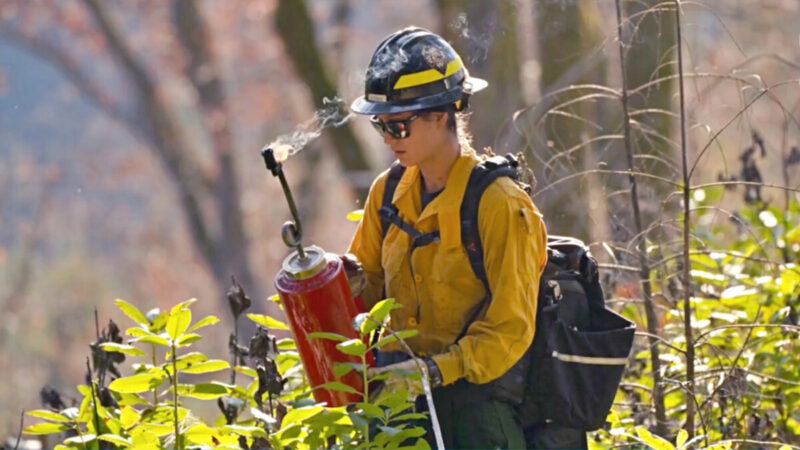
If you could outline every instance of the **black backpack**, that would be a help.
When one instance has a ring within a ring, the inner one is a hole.
[[[547,241],[548,262],[541,276],[537,304],[536,332],[532,343],[525,355],[506,375],[486,385],[493,392],[517,402],[523,427],[546,423],[579,430],[593,430],[601,427],[611,406],[632,346],[635,328],[634,324],[606,307],[598,275],[598,267],[588,248],[579,239],[549,235]],[[517,157],[510,155],[489,157],[473,167],[460,208],[461,238],[476,277],[483,283],[487,295],[473,313],[456,340],[464,336],[468,327],[492,299],[483,263],[483,255],[478,228],[478,206],[484,190],[498,177],[506,176],[518,181],[520,169]],[[380,210],[383,236],[393,223],[412,235],[414,247],[439,240],[438,231],[422,234],[399,218],[391,200],[404,171],[402,166],[394,164],[389,171]]]

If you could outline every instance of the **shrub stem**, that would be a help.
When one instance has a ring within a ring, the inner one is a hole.
[[[652,400],[654,405],[656,418],[655,433],[661,436],[666,436],[666,417],[660,359],[659,340],[655,310],[653,305],[650,281],[651,267],[647,259],[647,253],[646,242],[639,201],[637,180],[633,174],[635,170],[633,152],[631,144],[631,137],[629,109],[622,26],[620,0],[615,0],[617,20],[618,42],[622,82],[622,103],[624,126],[624,142],[631,189],[631,200],[636,232],[639,237],[638,250],[641,284],[643,293],[650,351],[653,380]]]
[[[692,290],[690,274],[690,175],[688,167],[687,141],[685,111],[685,100],[681,24],[681,0],[674,0],[676,7],[675,13],[676,23],[677,51],[677,65],[679,84],[681,148],[683,183],[683,211],[684,215],[683,228],[683,274],[682,279],[684,295],[684,331],[686,343],[686,369],[687,373],[686,390],[686,395],[692,398],[686,400],[686,430],[690,441],[695,435],[694,419],[695,411],[694,386],[695,370],[694,344],[692,326],[692,313],[691,300]]]

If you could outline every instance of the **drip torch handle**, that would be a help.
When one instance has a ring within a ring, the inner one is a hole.
[[[301,242],[302,234],[302,227],[294,200],[288,184],[285,178],[282,168],[282,163],[278,162],[275,157],[274,152],[271,148],[266,148],[262,150],[262,156],[265,162],[266,168],[275,176],[279,178],[281,185],[294,221],[289,221],[285,222],[281,230],[282,237],[285,244],[290,247],[295,247],[301,260],[307,258]]]

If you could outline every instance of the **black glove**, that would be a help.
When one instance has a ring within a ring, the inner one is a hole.
[[[366,280],[363,269],[361,264],[354,255],[347,253],[340,256],[352,295],[354,298],[359,296],[366,286]]]

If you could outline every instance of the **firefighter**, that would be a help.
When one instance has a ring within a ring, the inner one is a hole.
[[[391,225],[384,233],[379,213],[390,170],[380,174],[373,183],[349,250],[362,265],[367,282],[362,295],[369,306],[383,298],[393,297],[402,307],[391,312],[390,327],[395,330],[414,329],[419,333],[406,341],[416,356],[410,359],[399,344],[383,348],[371,373],[392,372],[385,384],[406,383],[399,370],[417,370],[418,363],[426,367],[445,444],[449,448],[524,448],[525,442],[516,408],[524,388],[524,354],[533,339],[539,275],[546,261],[546,230],[541,216],[528,195],[512,180],[503,176],[492,182],[480,199],[478,222],[491,301],[481,302],[488,292],[473,273],[460,235],[459,208],[471,170],[480,160],[472,146],[465,115],[470,96],[488,86],[486,81],[470,76],[459,55],[443,38],[425,29],[410,27],[390,35],[377,46],[366,73],[365,94],[350,105],[355,113],[366,115],[405,170],[397,183],[390,201],[403,226]],[[421,394],[420,386],[412,387],[413,394]]]

